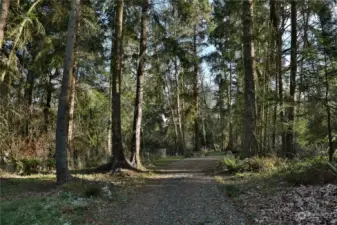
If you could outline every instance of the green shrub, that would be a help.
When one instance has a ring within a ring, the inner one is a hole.
[[[296,185],[314,185],[319,184],[330,183],[336,181],[336,177],[329,166],[326,159],[319,157],[321,158],[316,158],[309,160],[298,162],[291,166],[289,168],[285,175],[285,180],[290,183]]]
[[[275,157],[257,157],[258,156],[248,159],[249,171],[256,172],[268,172],[276,170],[279,167],[285,166],[286,164],[285,160]]]
[[[53,158],[49,158],[51,159],[47,159],[46,164],[47,169],[50,170],[57,168],[56,167],[56,160]]]
[[[222,161],[222,166],[230,173],[236,173],[242,170],[243,162],[238,158],[233,155],[227,155],[226,157],[225,155],[223,162]]]
[[[30,174],[38,173],[42,167],[41,162],[41,160],[37,158],[26,158],[21,160],[20,160],[16,162],[16,166],[17,170],[20,174],[25,174],[23,175]]]

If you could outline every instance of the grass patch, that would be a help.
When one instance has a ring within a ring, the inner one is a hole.
[[[155,168],[159,168],[164,167],[173,162],[176,161],[183,159],[185,158],[182,156],[169,156],[169,157],[157,159],[152,161],[151,163]]]
[[[24,225],[39,224],[54,224],[58,225],[71,224],[76,224],[83,223],[87,222],[85,217],[86,211],[89,209],[83,206],[85,205],[76,205],[77,197],[65,192],[60,192],[54,194],[50,196],[40,196],[42,197],[32,196],[28,197],[11,201],[3,201],[0,203],[2,212],[1,220],[1,224],[12,225],[20,224]],[[90,199],[86,199],[87,203],[85,204],[89,204]]]
[[[88,225],[101,224],[114,224],[111,217],[105,215],[107,209],[112,208],[116,205],[120,205],[127,201],[129,195],[134,193],[142,184],[145,178],[141,177],[123,177],[112,175],[103,174],[85,175],[74,175],[74,179],[70,182],[62,185],[57,185],[55,175],[44,175],[38,174],[30,176],[20,176],[8,174],[1,174],[1,199],[0,203],[1,213],[0,224],[13,225],[19,224],[26,225],[36,224],[43,225],[56,224],[54,225],[77,224],[84,224]]]
[[[226,153],[221,151],[209,151],[205,153],[205,156],[225,156]]]

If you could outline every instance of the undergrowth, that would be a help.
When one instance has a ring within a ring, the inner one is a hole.
[[[0,193],[0,207],[1,211],[0,224],[13,225],[19,224],[24,225],[38,224],[43,225],[53,224],[57,225],[84,224],[88,225],[101,224],[115,224],[110,218],[102,215],[102,206],[108,209],[110,204],[121,204],[127,201],[130,194],[135,192],[142,183],[144,179],[142,177],[126,178],[102,174],[74,176],[74,179],[68,183],[61,185],[55,184],[55,175],[44,175],[40,174],[28,176],[21,176],[3,173],[0,180],[1,184]]]
[[[337,177],[333,170],[329,166],[327,157],[318,157],[302,160],[289,160],[276,157],[255,157],[242,160],[233,155],[228,155],[216,166],[216,174],[221,175],[221,179],[218,178],[221,187],[229,197],[237,197],[242,193],[259,189],[259,191],[273,192],[285,186],[316,185],[337,182]],[[334,163],[330,165],[334,167]]]

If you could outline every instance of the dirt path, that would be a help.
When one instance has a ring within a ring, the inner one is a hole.
[[[158,174],[149,179],[145,188],[140,191],[127,202],[119,212],[114,211],[113,216],[114,225],[200,225],[204,224],[215,225],[221,225],[225,224],[232,225],[238,225],[245,224],[243,217],[238,214],[231,205],[219,191],[216,183],[212,177],[205,175],[204,171],[211,169],[219,158],[217,157],[206,157],[202,158],[192,158],[176,161],[168,165],[162,170],[158,171]]]

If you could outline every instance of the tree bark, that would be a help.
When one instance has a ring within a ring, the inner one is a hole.
[[[57,182],[61,183],[66,182],[71,178],[68,167],[67,151],[68,137],[69,110],[69,104],[71,83],[73,75],[74,51],[75,44],[77,31],[77,18],[80,4],[80,0],[71,0],[71,8],[69,20],[67,37],[66,48],[65,60],[64,61],[63,76],[60,95],[59,101],[57,118],[56,139],[56,172]]]
[[[50,73],[48,81],[46,85],[46,102],[45,104],[43,114],[44,112],[44,130],[47,134],[49,128],[50,122],[50,113],[51,103],[53,87],[52,81],[53,77]],[[54,76],[58,73],[58,71],[57,69]]]
[[[279,23],[279,19],[277,9],[276,0],[270,0],[270,19],[271,35],[270,56],[269,54],[270,59],[269,68],[271,68],[272,69],[268,72],[271,73],[275,73],[275,83],[276,83],[275,87],[276,93],[278,90],[278,64],[276,59],[279,59],[275,56],[278,56],[275,53],[279,52],[274,50],[276,45],[277,49],[278,50],[280,49],[278,47],[279,43],[278,34],[279,32],[278,27]],[[271,146],[273,151],[275,151],[276,133],[276,129],[277,107],[278,101],[276,98],[275,103],[273,110],[272,123],[273,123],[272,138],[272,142]]]
[[[284,123],[284,119],[283,92],[283,83],[282,62],[282,39],[283,31],[285,24],[284,25],[285,21],[283,17],[282,19],[281,29],[278,28],[276,40],[276,47],[277,51],[276,56],[277,57],[276,61],[276,65],[278,77],[278,99],[280,110],[279,117],[280,115],[281,131],[281,149],[280,154],[284,156],[285,148],[285,138]],[[281,14],[283,16],[283,8],[280,8]],[[277,16],[278,20],[281,20],[280,16]],[[281,4],[283,3],[278,3]]]
[[[81,5],[81,0],[79,0],[78,16],[77,17],[76,21],[77,25],[76,32],[76,38],[74,48],[74,57],[73,66],[72,71],[73,69],[73,74],[71,82],[70,94],[69,105],[69,115],[68,136],[68,152],[71,157],[70,161],[69,166],[73,167],[77,167],[78,165],[78,153],[75,148],[75,132],[74,134],[75,126],[74,116],[76,101],[76,92],[77,74],[79,73],[78,62],[78,50],[80,30]]]
[[[147,43],[147,35],[148,15],[149,5],[148,0],[143,0],[142,10],[141,23],[140,49],[139,56],[139,60],[137,72],[136,96],[135,103],[133,127],[133,134],[132,141],[131,156],[130,160],[133,165],[138,169],[142,168],[140,153],[141,141],[141,130],[142,114],[143,92],[143,84],[145,72],[146,55]]]
[[[230,72],[228,90],[228,98],[227,102],[228,114],[228,139],[227,150],[232,151],[233,151],[233,135],[232,118],[232,82],[232,66],[230,62]]]
[[[198,69],[199,65],[198,66],[197,43],[197,28],[195,24],[194,28],[193,41],[193,53],[195,58],[193,59],[195,60],[194,65],[194,91],[194,108],[195,112],[194,125],[194,134],[195,140],[194,151],[196,152],[200,150],[200,146],[199,131],[200,130],[199,125],[199,73]]]
[[[116,5],[115,30],[114,42],[114,46],[111,63],[112,70],[112,119],[111,117],[112,133],[112,170],[120,167],[124,167],[127,163],[124,153],[123,148],[122,134],[121,127],[121,74],[122,70],[123,34],[123,18],[124,4],[124,0],[118,0]]]
[[[8,14],[10,3],[11,0],[2,0],[1,6],[0,19],[0,49],[2,49],[2,45],[4,40],[4,33],[6,25]]]
[[[295,152],[293,140],[294,112],[295,106],[294,102],[295,92],[296,79],[297,67],[297,11],[296,0],[291,1],[291,63],[290,80],[289,101],[289,105],[287,109],[288,119],[288,125],[286,133],[286,144],[285,155],[290,158],[294,157]]]
[[[243,156],[248,157],[255,155],[257,152],[257,145],[255,136],[256,128],[255,98],[255,89],[254,76],[255,72],[254,57],[254,47],[252,35],[252,30],[253,24],[252,20],[253,6],[253,0],[243,0],[243,11],[242,15],[243,29],[244,69],[245,73],[244,80],[244,100],[245,104],[244,109],[244,119],[243,152]]]
[[[35,78],[33,72],[34,71],[29,70],[28,71],[25,87],[24,91],[24,95],[26,110],[27,114],[25,120],[24,126],[23,133],[24,136],[28,136],[29,132],[29,128],[32,112],[32,104],[33,96],[34,82]]]
[[[175,73],[176,89],[176,102],[177,106],[176,108],[177,118],[178,122],[177,122],[179,134],[179,152],[183,154],[185,153],[185,146],[182,121],[182,114],[180,94],[181,94],[180,87],[180,82],[179,78],[180,76],[180,72],[178,66],[177,59],[174,60],[175,69]]]

